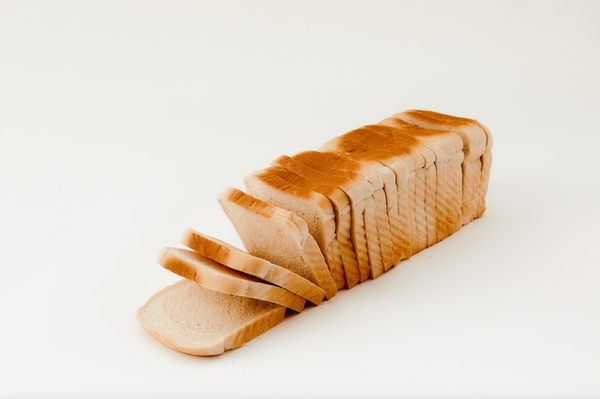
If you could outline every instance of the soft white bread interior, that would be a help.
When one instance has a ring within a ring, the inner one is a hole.
[[[180,242],[191,249],[215,261],[231,268],[251,275],[286,289],[299,295],[317,305],[321,303],[325,295],[325,291],[305,278],[287,269],[260,258],[251,255],[233,246],[218,239],[191,229],[186,229],[181,237]]]
[[[208,289],[188,280],[182,280],[156,293],[135,314],[140,325],[155,338],[166,346],[183,353],[200,356],[210,356],[222,354],[224,351],[237,348],[280,323],[285,316],[286,308],[275,304],[255,299],[232,295]]]
[[[158,263],[165,268],[181,276],[197,283],[209,289],[230,294],[263,300],[285,306],[298,312],[303,310],[306,300],[290,291],[267,283],[261,280],[225,266],[210,259],[196,252],[177,248],[163,248],[158,257]]]
[[[248,253],[288,269],[300,275],[322,288],[329,300],[337,292],[337,288],[321,252],[313,237],[309,234],[307,225],[302,219],[287,211],[259,200],[234,188],[228,188],[219,195],[218,200],[240,237]]]

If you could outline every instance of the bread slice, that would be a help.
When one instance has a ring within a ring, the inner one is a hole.
[[[303,310],[306,300],[298,295],[279,287],[270,284],[241,272],[234,270],[216,262],[196,252],[177,248],[163,248],[159,254],[157,261],[163,267],[181,276],[197,283],[209,289],[229,294],[247,297],[266,301],[287,307],[298,312]]]
[[[282,167],[300,177],[314,183],[325,190],[323,194],[332,189],[341,191],[346,198],[350,207],[351,222],[350,229],[352,240],[356,254],[359,270],[360,282],[364,282],[371,274],[371,264],[382,264],[381,250],[379,244],[379,238],[376,231],[375,220],[369,221],[368,225],[373,226],[373,230],[368,230],[365,220],[365,198],[371,198],[373,190],[370,185],[357,186],[352,180],[345,177],[334,176],[315,169],[287,156],[282,156],[272,161],[272,165]],[[346,275],[349,289],[356,283],[350,281],[350,277]],[[368,254],[366,258],[360,256],[361,253]]]
[[[462,186],[459,182],[461,191],[452,183],[455,179],[453,174],[457,173],[460,177],[462,173],[461,164],[464,157],[462,151],[462,141],[457,134],[449,131],[420,128],[395,117],[389,117],[378,123],[399,128],[402,133],[410,135],[428,145],[436,155],[437,184],[436,207],[438,211],[438,241],[443,239],[457,231],[461,226]]]
[[[389,156],[391,155],[395,162],[403,162],[408,172],[408,202],[410,206],[410,211],[408,214],[413,220],[411,221],[412,231],[412,241],[413,245],[412,252],[414,254],[427,247],[427,214],[425,201],[426,195],[426,176],[424,168],[426,165],[425,157],[410,144],[402,142],[398,143],[393,139],[383,136],[379,132],[366,128],[361,128],[347,133],[341,137],[346,141],[351,140],[361,145],[365,145],[369,148],[379,153],[384,158],[377,158],[386,162],[390,160]]]
[[[352,232],[352,216],[350,202],[348,196],[338,188],[317,182],[298,175],[280,166],[272,166],[265,169],[288,182],[298,187],[309,190],[324,196],[329,200],[333,207],[335,215],[336,238],[341,252],[341,264],[345,282],[347,288],[351,288],[360,281],[360,274],[359,265],[363,261],[368,263],[368,255],[366,251],[361,250],[366,239],[361,235],[362,241],[356,242]],[[338,271],[337,265],[335,265],[334,273]],[[331,243],[335,244],[335,240]]]
[[[421,230],[422,234],[419,237],[419,251],[437,243],[435,198],[436,196],[435,185],[436,181],[435,154],[426,146],[418,140],[408,135],[398,134],[398,129],[394,127],[379,125],[367,125],[362,129],[369,129],[387,139],[389,148],[393,150],[407,150],[408,154],[415,160],[415,164],[419,165],[423,162],[421,167],[415,169],[417,187],[416,198],[419,215],[423,214],[424,229]]]
[[[336,159],[329,156],[325,152],[311,151],[305,151],[291,157],[307,166],[324,173],[329,174],[337,178],[349,179],[355,185],[361,188],[363,193],[364,209],[364,221],[368,240],[370,235],[375,234],[378,238],[383,263],[386,270],[396,262],[389,218],[387,211],[386,198],[383,189],[383,182],[380,176],[375,173],[364,175],[365,167],[356,161]],[[362,171],[364,173],[356,173]]]
[[[393,116],[415,125],[431,129],[449,130],[457,133],[463,141],[463,147],[464,159],[462,167],[463,173],[463,186],[462,225],[466,224],[483,213],[485,206],[484,202],[485,192],[482,196],[482,181],[487,191],[487,183],[489,176],[482,176],[484,170],[489,171],[491,164],[491,150],[486,156],[487,165],[483,166],[482,159],[485,152],[491,149],[493,142],[491,135],[488,130],[476,121],[428,111],[414,110],[409,110]]]
[[[295,156],[300,156],[305,153],[320,153],[334,161],[336,170],[352,172],[363,176],[372,184],[374,191],[373,196],[377,205],[376,218],[385,217],[386,212],[387,214],[394,254],[394,264],[404,258],[400,220],[398,213],[398,191],[396,185],[396,179],[394,173],[387,168],[383,168],[376,166],[369,162],[355,160],[349,155],[326,151],[306,151]],[[385,204],[385,209],[380,209],[381,203]],[[379,198],[381,190],[384,198]]]
[[[236,230],[248,252],[253,255],[290,270],[307,279],[323,289],[328,300],[338,291],[336,285],[328,269],[323,256],[313,237],[309,233],[306,223],[299,217],[281,208],[271,205],[233,188],[227,188],[219,195],[218,200]]]
[[[243,346],[247,342],[269,330],[281,322],[285,316],[286,308],[272,303],[211,290],[188,280],[182,280],[153,295],[135,314],[140,325],[157,340],[170,348],[183,353],[199,356],[212,356],[221,354],[225,351]]]
[[[417,242],[415,222],[415,185],[414,160],[398,152],[394,153],[380,148],[374,148],[369,136],[378,136],[369,130],[367,134],[350,137],[346,135],[335,138],[324,144],[318,151],[327,151],[337,155],[347,157],[368,165],[378,170],[384,175],[390,174],[394,176],[397,193],[396,210],[392,209],[392,213],[397,213],[400,221],[402,246],[405,259],[417,251]]]
[[[324,149],[339,152],[363,159],[370,159],[380,162],[383,166],[391,169],[396,175],[399,194],[398,205],[409,208],[399,210],[399,214],[405,218],[404,222],[410,233],[412,247],[409,253],[414,254],[427,247],[427,233],[425,203],[425,191],[424,172],[418,174],[417,171],[421,170],[425,164],[423,157],[411,154],[410,148],[395,144],[392,140],[384,137],[369,129],[357,129],[331,140],[320,148]]]
[[[329,199],[319,193],[291,184],[275,174],[262,170],[257,170],[245,176],[244,182],[246,189],[250,195],[265,202],[284,209],[298,216],[305,221],[311,234],[317,243],[333,276],[336,280],[338,289],[346,285],[343,271],[341,253],[336,237],[336,221],[333,206]]]
[[[311,282],[297,274],[289,270],[265,260],[251,255],[229,244],[215,238],[190,229],[186,229],[181,237],[180,242],[191,249],[219,263],[234,269],[251,275],[286,289],[297,294],[317,305],[321,303],[325,295],[325,291]]]

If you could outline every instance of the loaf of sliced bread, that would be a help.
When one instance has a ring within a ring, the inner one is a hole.
[[[491,163],[492,137],[488,129],[477,121],[428,111],[408,110],[387,118],[376,124],[366,125],[330,140],[317,150],[276,158],[269,167],[249,174],[244,180],[248,194],[233,188],[225,189],[217,199],[241,238],[247,252],[217,239],[190,229],[183,234],[181,242],[192,250],[165,248],[159,256],[159,264],[188,279],[165,289],[152,297],[137,313],[140,324],[165,345],[185,353],[200,355],[214,355],[241,345],[280,322],[284,316],[286,307],[301,312],[307,299],[318,305],[326,298],[331,299],[339,289],[350,288],[371,278],[378,278],[401,261],[444,239],[484,213]]]
[[[247,342],[267,331],[281,322],[285,316],[286,308],[272,303],[250,298],[214,291],[188,280],[182,280],[156,293],[135,314],[140,325],[157,340],[170,348],[183,353],[200,356],[212,356],[221,354],[225,351],[243,346]]]
[[[271,283],[295,293],[317,305],[321,303],[325,295],[325,291],[305,278],[287,269],[260,258],[251,255],[229,244],[208,235],[190,229],[186,229],[181,237],[180,242],[189,248],[219,263],[236,270],[243,272]]]
[[[225,293],[262,300],[287,307],[298,312],[303,310],[306,300],[293,292],[286,290],[220,264],[196,252],[177,248],[163,248],[158,257],[158,263],[165,268],[185,278],[195,282],[209,289]]]

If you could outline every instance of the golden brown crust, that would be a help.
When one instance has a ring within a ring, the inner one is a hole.
[[[195,252],[173,248],[164,248],[160,253],[157,260],[160,265],[170,271],[207,288],[220,292],[272,302],[289,308],[299,312],[303,310],[306,300],[298,295],[279,287],[267,284],[258,279],[219,264]]]

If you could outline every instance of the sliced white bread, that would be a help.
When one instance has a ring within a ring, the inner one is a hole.
[[[411,154],[411,150],[400,145],[394,144],[392,140],[384,137],[369,129],[357,129],[335,138],[326,143],[321,149],[325,149],[340,152],[364,159],[370,159],[380,162],[383,166],[391,169],[396,175],[399,196],[398,205],[409,209],[399,210],[399,214],[406,219],[404,223],[409,226],[412,247],[409,253],[414,254],[427,247],[427,232],[425,202],[425,191],[424,172],[418,174],[419,179],[417,185],[417,171],[421,170],[425,164],[423,157]]]
[[[196,252],[177,248],[163,248],[159,254],[157,261],[161,266],[170,271],[209,289],[229,294],[262,300],[287,307],[298,312],[303,310],[306,300],[298,295],[282,288],[270,284],[241,272],[232,269],[214,261]]]
[[[476,137],[480,139],[480,144],[475,149],[472,143],[467,146],[464,158],[470,161],[481,152],[481,143],[485,141],[485,150],[482,154],[478,161],[472,162],[476,165],[470,168],[475,174],[477,170],[477,166],[481,166],[481,175],[478,193],[478,202],[477,206],[476,217],[480,217],[485,211],[485,198],[489,182],[489,173],[491,168],[492,158],[491,150],[493,146],[493,138],[489,129],[477,121],[472,119],[457,117],[429,111],[422,111],[413,110],[402,113],[408,115],[406,119],[411,118],[412,122],[420,126],[427,127],[434,129],[451,130],[456,132],[467,140],[475,141]],[[485,140],[482,137],[481,130],[485,135]],[[471,208],[475,208],[475,204],[471,203]],[[469,154],[471,151],[477,153],[474,155]]]
[[[365,146],[377,153],[383,155],[383,158],[377,158],[377,160],[388,162],[393,160],[393,163],[399,162],[403,162],[408,172],[408,203],[410,207],[408,215],[411,219],[412,243],[413,244],[412,253],[414,254],[427,247],[427,214],[425,204],[426,188],[425,177],[425,159],[421,153],[410,147],[405,146],[404,143],[398,143],[387,137],[382,137],[382,135],[371,129],[361,128],[347,133],[342,136],[344,147],[351,143],[354,145]],[[405,202],[399,200],[399,203]],[[335,139],[329,142],[334,142]]]
[[[462,184],[458,187],[453,183],[455,174],[462,175],[462,160],[465,156],[462,152],[462,141],[456,133],[448,131],[420,128],[394,117],[383,119],[379,124],[397,127],[414,137],[430,145],[436,156],[436,168],[438,173],[437,186],[436,207],[438,211],[438,240],[441,240],[452,234],[461,227]]]
[[[221,354],[225,351],[243,346],[247,342],[267,331],[281,322],[285,316],[286,308],[269,302],[224,293],[208,289],[189,280],[182,280],[156,293],[135,314],[140,325],[157,340],[170,348],[183,353],[199,356],[212,356]]]
[[[340,156],[347,157],[366,164],[381,171],[382,174],[390,174],[394,176],[397,193],[397,210],[390,210],[397,213],[400,220],[404,258],[406,258],[417,252],[417,242],[415,220],[415,183],[414,160],[405,154],[393,153],[389,151],[373,148],[369,135],[378,136],[368,130],[366,135],[359,135],[355,137],[341,136],[333,139],[321,147],[318,151],[327,151]]]
[[[262,201],[233,188],[228,188],[219,195],[218,200],[240,237],[248,253],[290,270],[307,279],[323,289],[329,300],[337,291],[337,287],[316,242],[309,232],[307,225],[302,219],[288,211]]]
[[[389,123],[388,119],[379,123],[379,130],[383,136],[391,135],[396,138],[400,139],[404,138],[417,139],[427,150],[420,150],[425,156],[426,152],[433,156],[432,161],[435,161],[426,168],[426,194],[427,228],[428,246],[433,245],[447,236],[447,227],[448,223],[445,210],[445,163],[448,157],[454,153],[453,151],[448,154],[439,144],[445,144],[444,137],[433,136],[439,140],[432,139],[423,135],[423,131],[436,132],[417,127],[400,120],[393,118],[388,118],[397,123]],[[460,141],[459,137],[450,132],[447,133],[455,136]]]
[[[356,244],[351,237],[353,232],[352,227],[352,216],[350,202],[347,195],[338,188],[316,182],[298,175],[280,166],[272,166],[266,169],[266,170],[296,186],[313,191],[326,197],[332,203],[335,215],[336,233],[336,238],[340,248],[341,256],[341,264],[344,275],[345,287],[351,288],[360,281],[360,275],[359,264],[360,260],[365,259],[368,263],[368,253],[360,251],[362,247]],[[339,270],[336,264],[335,270],[336,276]]]
[[[317,305],[321,303],[325,295],[325,291],[308,280],[293,272],[287,269],[260,258],[251,255],[227,243],[215,238],[191,229],[186,229],[181,237],[180,242],[189,248],[219,263],[236,270],[240,271],[276,285],[295,293]]]
[[[333,162],[332,168],[337,171],[350,172],[358,174],[365,177],[371,184],[374,190],[373,196],[377,205],[377,211],[376,216],[378,219],[386,214],[388,219],[394,254],[394,264],[404,257],[401,235],[401,230],[397,204],[398,194],[394,172],[386,168],[376,167],[367,162],[361,162],[354,159],[347,155],[326,151],[307,151],[295,155],[294,157],[304,156],[304,154],[310,155],[315,153],[322,154],[321,156],[325,156]],[[380,209],[381,203],[385,204],[385,209]],[[383,199],[379,198],[383,194]],[[312,161],[317,162],[314,158]]]
[[[416,164],[424,162],[421,168],[416,169],[417,199],[418,210],[424,211],[424,233],[420,237],[420,250],[427,248],[437,242],[436,221],[437,212],[435,206],[435,199],[436,195],[435,186],[436,181],[435,154],[425,145],[418,140],[408,135],[397,134],[397,128],[380,125],[369,125],[362,128],[371,130],[388,140],[387,144],[393,149],[401,150],[406,149],[409,155],[414,159]]]
[[[463,191],[462,224],[465,225],[478,216],[481,196],[481,187],[482,177],[482,158],[485,151],[490,150],[493,143],[489,131],[476,121],[464,118],[460,118],[428,111],[414,110],[409,110],[393,116],[420,127],[442,130],[450,130],[457,133],[463,141],[464,160],[463,165]],[[492,155],[488,155],[486,160],[490,161]]]
[[[361,260],[365,259],[357,256],[361,283],[370,277],[372,265],[382,265],[383,261],[374,219],[365,222],[365,199],[370,199],[373,192],[372,186],[366,184],[359,186],[350,179],[333,175],[317,170],[287,156],[282,156],[272,161],[272,165],[282,167],[302,178],[316,183],[327,190],[326,186],[340,190],[348,199],[350,207],[351,223],[350,230],[355,252],[367,252],[367,262]],[[350,282],[347,288],[351,288]],[[346,276],[348,282],[350,277]]]
[[[336,237],[336,225],[335,214],[332,203],[322,194],[294,185],[276,175],[264,170],[257,170],[245,176],[244,181],[246,189],[250,195],[265,202],[284,209],[298,216],[305,221],[311,234],[317,243],[333,276],[335,277],[338,289],[346,286],[340,249]]]
[[[344,161],[332,158],[322,152],[314,151],[305,151],[291,157],[307,166],[324,173],[340,178],[350,179],[352,182],[360,187],[364,194],[371,193],[368,197],[363,198],[365,205],[365,209],[364,216],[366,229],[374,229],[379,239],[380,249],[384,265],[387,269],[396,263],[396,256],[393,243],[389,217],[387,211],[387,207],[385,194],[383,190],[383,182],[381,178],[378,174],[374,173],[367,175],[359,173],[361,169],[365,170],[364,166],[355,161],[348,160]],[[374,226],[369,226],[370,221],[375,221]],[[367,232],[367,240],[369,236],[369,232]]]

